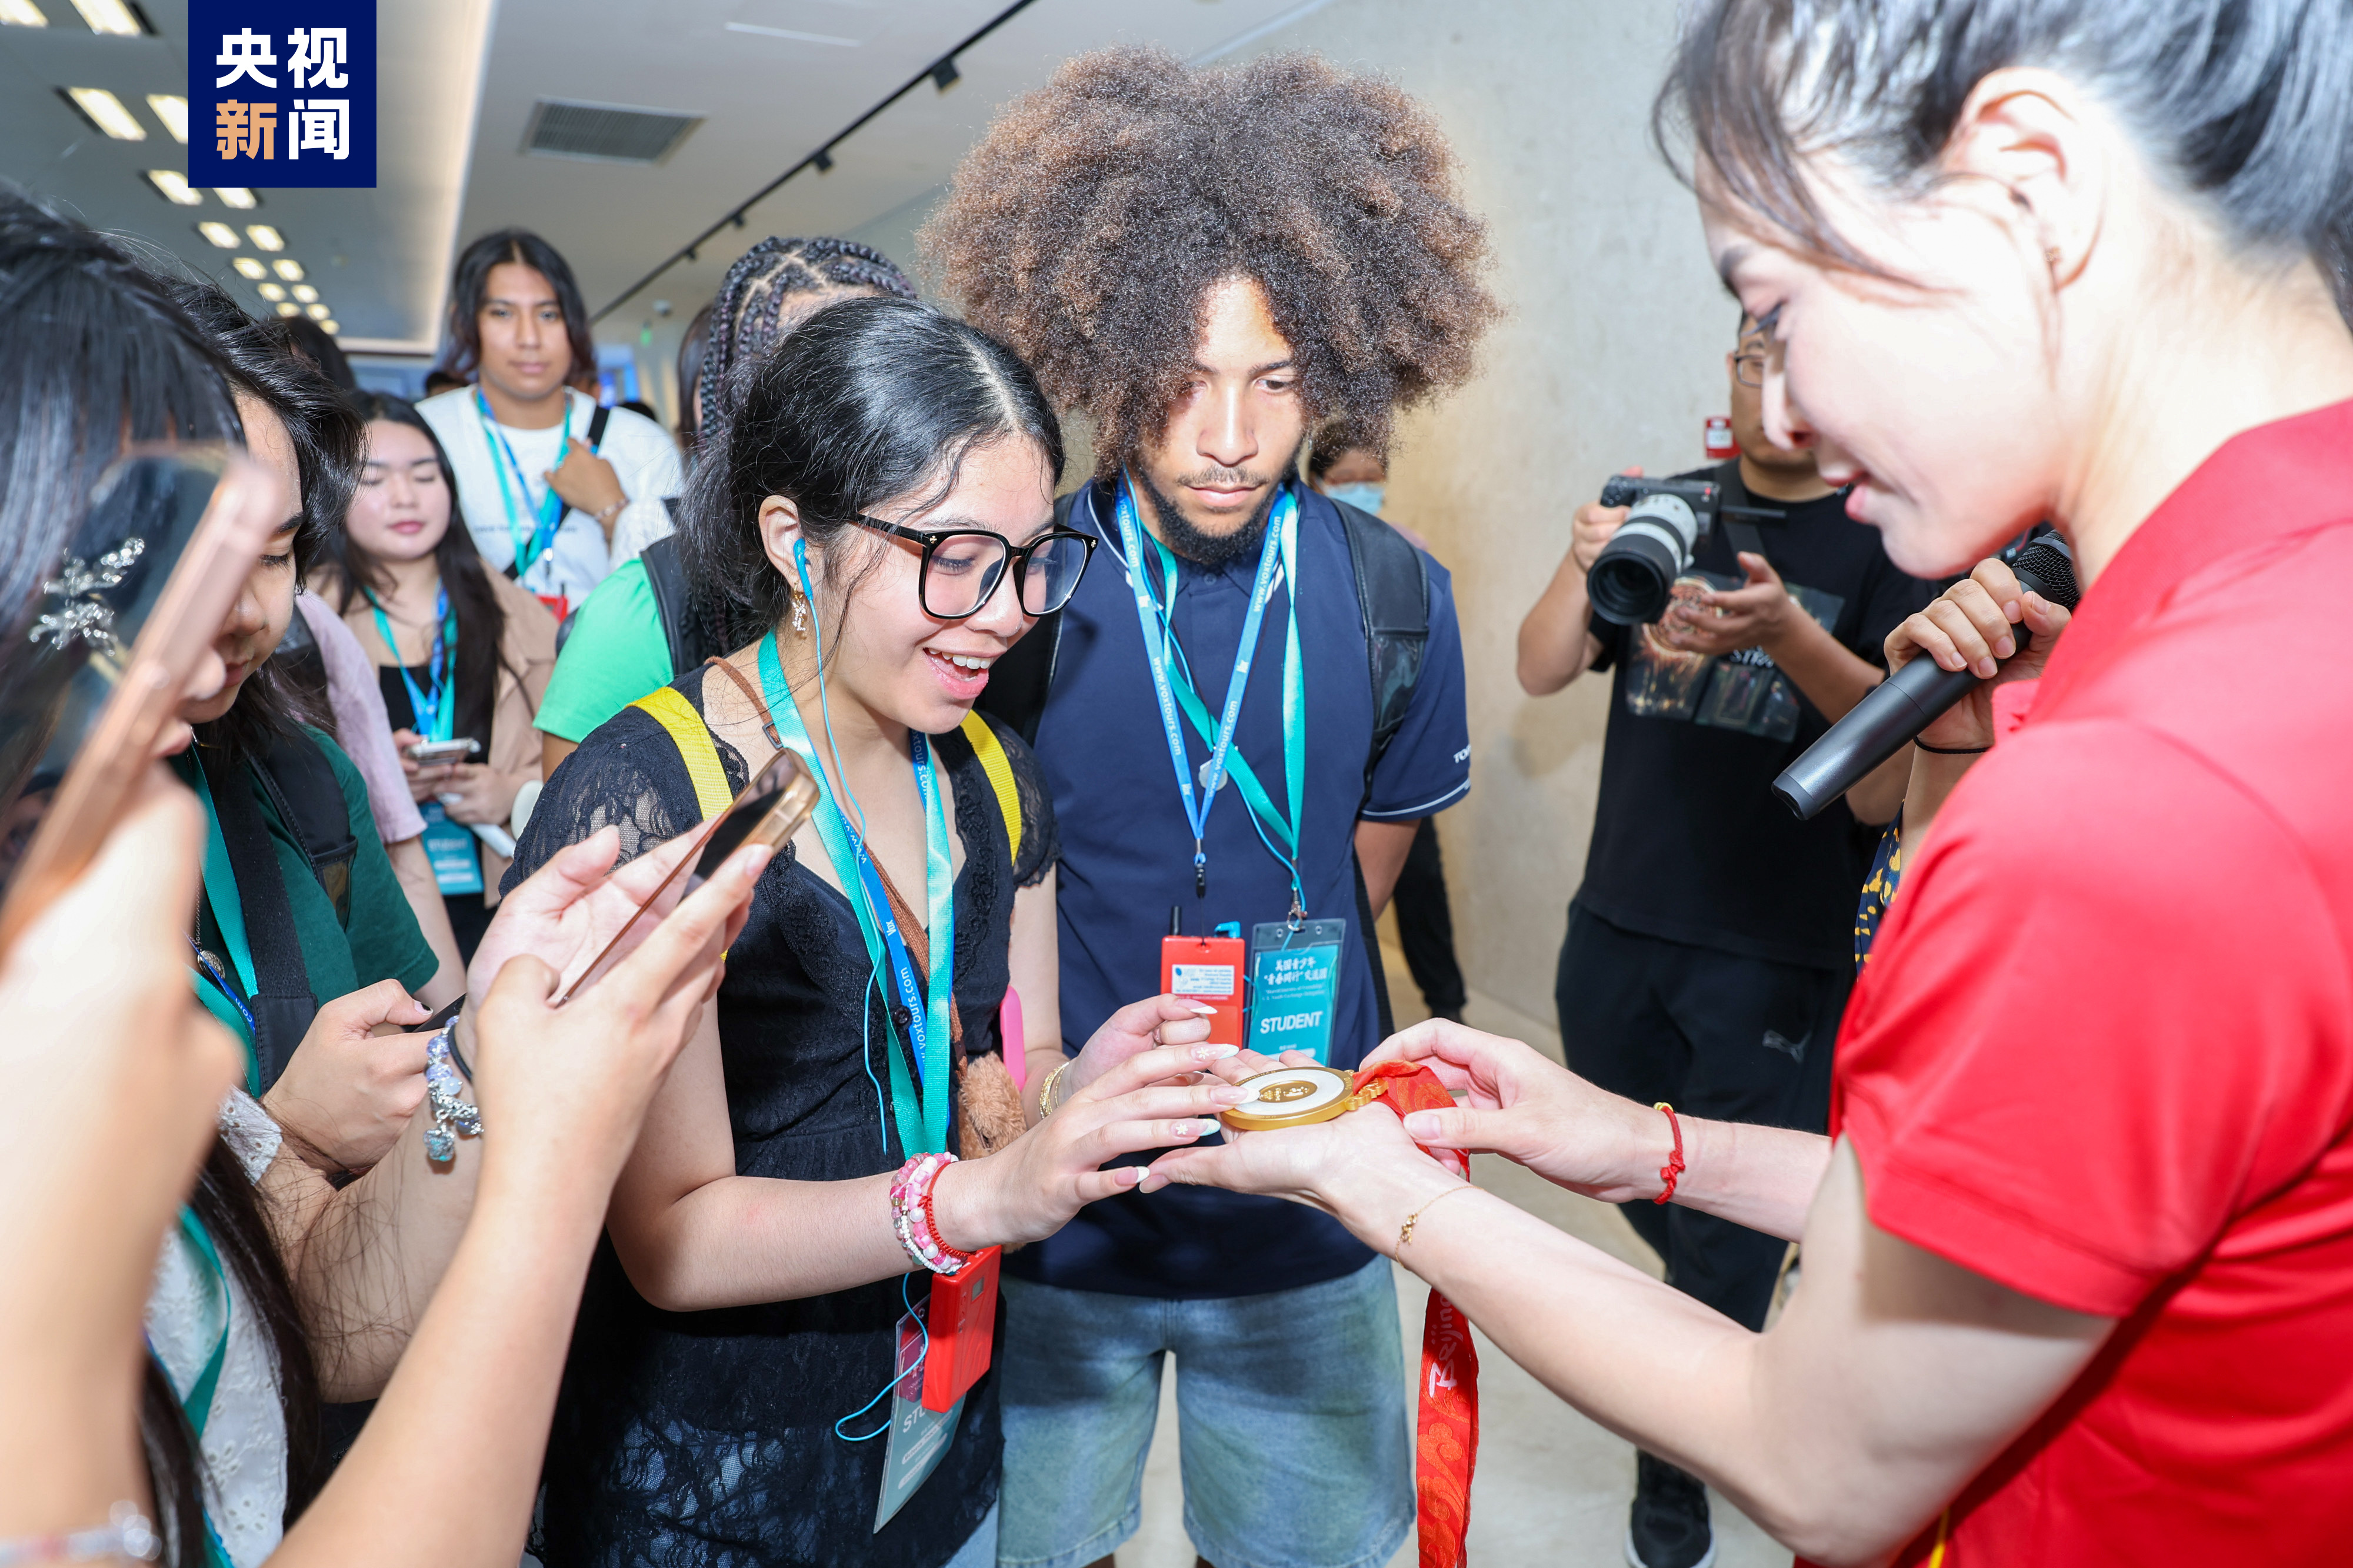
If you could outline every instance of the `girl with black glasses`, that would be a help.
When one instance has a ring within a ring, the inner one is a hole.
[[[1085,1088],[1041,1105],[1056,1080],[1017,1090],[1002,1056],[1058,1040],[1054,826],[1028,748],[971,711],[997,658],[1077,586],[1088,542],[1052,526],[1052,491],[1063,464],[1060,427],[1026,366],[980,331],[907,300],[865,299],[828,305],[781,342],[705,440],[687,506],[684,560],[699,589],[723,594],[763,636],[623,710],[564,761],[536,807],[511,879],[607,823],[619,823],[627,854],[693,829],[783,748],[798,752],[824,783],[819,813],[765,873],[717,996],[651,1113],[609,1214],[610,1249],[591,1279],[549,1462],[544,1560],[552,1565],[731,1563],[993,1566],[999,1441],[994,1379],[947,1391],[928,1415],[898,1374],[914,1356],[945,1355],[953,1303],[994,1269],[990,1249],[1050,1235],[1085,1203],[1134,1185],[1134,1168],[1100,1168],[1127,1153],[1198,1140],[1244,1091],[1190,1079],[1223,1056],[1191,1004],[1163,996],[1124,1008],[1089,1044]],[[999,1038],[1008,983],[1029,1003],[1020,1041]],[[907,1425],[935,1427],[931,1467],[905,1463]]]

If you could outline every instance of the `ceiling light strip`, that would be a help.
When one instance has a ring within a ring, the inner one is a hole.
[[[899,100],[928,81],[944,90],[956,79],[955,59],[1031,5],[1033,0],[1017,0],[922,69],[798,162],[736,205],[592,315],[591,323],[602,321],[681,261],[692,260],[700,247],[729,226],[743,226],[747,211],[807,168],[816,168],[821,173],[833,165],[832,151]]]

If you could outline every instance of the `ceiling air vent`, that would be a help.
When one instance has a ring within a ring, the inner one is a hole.
[[[605,105],[541,100],[536,103],[525,131],[522,150],[527,153],[584,160],[654,165],[663,163],[702,121],[703,117]]]

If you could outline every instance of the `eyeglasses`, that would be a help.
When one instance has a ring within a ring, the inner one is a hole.
[[[1736,379],[1742,385],[1760,389],[1763,380],[1763,374],[1767,355],[1757,353],[1736,355],[1733,363]]]
[[[1036,618],[1060,609],[1074,594],[1097,542],[1092,535],[1069,529],[1052,529],[1025,545],[1014,546],[1002,535],[984,530],[920,531],[862,515],[853,519],[860,526],[922,546],[918,599],[925,614],[939,620],[963,620],[978,614],[988,603],[1010,563],[1019,605],[1024,614]]]

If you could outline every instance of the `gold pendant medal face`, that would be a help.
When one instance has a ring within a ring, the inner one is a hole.
[[[1240,1087],[1255,1089],[1258,1100],[1223,1111],[1220,1120],[1230,1129],[1258,1131],[1308,1125],[1335,1118],[1343,1112],[1352,1079],[1349,1073],[1324,1066],[1283,1067],[1240,1080]]]

